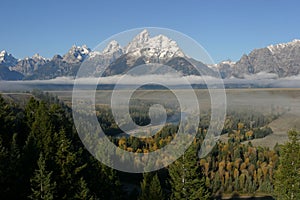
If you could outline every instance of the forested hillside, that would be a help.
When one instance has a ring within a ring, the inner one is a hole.
[[[182,157],[169,166],[159,171],[140,175],[133,175],[116,171],[102,164],[89,154],[82,144],[74,128],[70,108],[56,98],[44,93],[35,92],[25,105],[21,106],[0,96],[0,199],[157,199],[211,199],[223,196],[240,195],[259,195],[266,196],[276,194],[280,199],[297,199],[299,195],[299,155],[299,133],[295,131],[290,132],[291,142],[281,146],[277,145],[274,149],[255,147],[251,144],[251,139],[269,134],[271,130],[264,126],[270,120],[260,115],[255,116],[260,119],[259,123],[250,125],[245,116],[234,113],[229,114],[224,131],[229,137],[228,142],[219,142],[208,156],[200,159],[197,154],[207,130],[205,119],[199,126],[197,136],[191,146]],[[173,124],[169,124],[153,137],[142,139],[132,137],[121,137],[108,134],[110,139],[120,148],[129,151],[138,153],[154,151],[166,145],[175,137],[178,127]],[[97,112],[100,124],[108,131],[118,132],[109,114],[109,110],[100,107]],[[290,190],[288,182],[283,182],[288,176],[296,189]],[[136,120],[139,124],[148,119],[144,116],[136,116]],[[282,198],[281,187],[291,196]],[[290,170],[291,162],[294,172],[286,172]],[[248,140],[245,144],[241,143]]]
[[[84,148],[76,134],[73,128],[70,114],[67,107],[54,98],[41,95],[37,98],[31,98],[25,108],[21,108],[17,105],[12,103],[8,103],[0,96],[0,122],[1,126],[0,135],[0,199],[24,199],[28,198],[33,199],[120,199],[122,196],[120,185],[115,171],[103,165],[92,157]]]

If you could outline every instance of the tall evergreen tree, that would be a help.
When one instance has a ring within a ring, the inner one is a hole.
[[[58,187],[57,188],[59,194],[61,198],[65,198],[69,197],[69,198],[73,195],[74,195],[75,190],[76,176],[75,170],[77,166],[76,152],[72,152],[72,145],[70,141],[67,137],[66,137],[64,129],[59,132],[58,138],[57,151],[55,157],[55,163],[57,167],[55,171],[56,179],[56,181],[60,183]]]
[[[26,121],[28,126],[31,127],[36,118],[36,113],[39,106],[39,101],[38,101],[34,98],[32,96],[28,102],[25,107],[25,111]]]
[[[143,180],[141,183],[141,191],[140,195],[138,199],[141,200],[146,200],[150,199],[157,200],[163,200],[164,198],[164,197],[159,179],[157,173],[153,174],[154,173],[145,173],[143,176]]]
[[[172,194],[171,199],[187,199],[192,200],[197,199],[202,200],[209,199],[210,195],[205,185],[205,180],[204,176],[201,176],[202,172],[197,160],[197,152],[196,148],[193,144],[185,153],[182,157],[169,166],[170,183],[172,188]]]
[[[106,166],[94,158],[95,157],[90,156],[90,161],[88,162],[88,166],[84,171],[86,177],[85,181],[86,180],[88,184],[91,191],[95,194],[96,198],[103,199],[122,199],[122,196],[121,185],[116,172],[115,170],[111,168]]]
[[[24,194],[21,196],[27,197],[29,192],[30,194],[31,192],[30,179],[33,175],[36,168],[36,164],[39,158],[39,154],[40,154],[39,150],[37,147],[37,143],[36,138],[32,135],[34,134],[29,134],[26,140],[24,145],[21,150],[22,150],[22,152],[20,160],[20,164],[22,172],[21,176],[22,180],[23,189],[22,193]]]
[[[83,178],[81,177],[78,183],[77,191],[76,191],[75,195],[75,199],[82,200],[91,200],[95,199],[91,194],[91,193],[87,185],[87,184]]]
[[[52,148],[53,138],[54,132],[53,127],[54,125],[52,124],[48,106],[45,102],[40,102],[37,109],[34,112],[34,116],[32,116],[33,121],[31,127],[31,133],[36,139],[38,148],[41,150],[45,150],[45,155],[47,158],[47,154],[52,153],[54,153],[51,151],[55,151]]]
[[[300,133],[296,131],[292,130],[288,132],[289,137],[289,141],[282,146],[280,150],[280,164],[278,169],[275,175],[275,192],[278,199],[286,200],[295,199],[300,199]]]
[[[1,139],[0,140],[0,199],[4,199],[7,198],[6,195],[9,190],[9,188],[7,184],[8,182],[8,177],[7,169],[9,166],[9,154],[8,150],[4,147],[3,147]]]
[[[18,193],[18,189],[23,186],[21,185],[20,184],[20,178],[22,171],[20,164],[20,150],[17,143],[17,138],[18,134],[14,134],[13,137],[11,144],[9,156],[9,168],[5,171],[8,173],[9,177],[7,184],[10,186],[10,190],[11,196],[17,198],[19,194]]]
[[[40,199],[50,200],[55,199],[55,195],[56,183],[52,181],[52,172],[47,171],[46,168],[46,162],[44,157],[41,153],[37,163],[38,167],[39,168],[35,171],[34,175],[31,179],[31,184],[32,194],[28,197],[35,200]]]

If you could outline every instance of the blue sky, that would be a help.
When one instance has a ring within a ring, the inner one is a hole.
[[[237,60],[245,53],[249,53],[252,49],[266,46],[275,43],[287,42],[300,37],[300,15],[299,11],[300,5],[299,1],[279,0],[207,0],[167,1],[159,0],[143,1],[139,0],[79,1],[56,0],[42,1],[26,1],[0,1],[0,15],[1,19],[0,30],[0,50],[4,49],[18,58],[32,55],[37,52],[43,56],[51,58],[55,54],[64,54],[73,44],[80,45],[86,44],[92,48],[112,35],[129,29],[143,27],[162,27],[176,30],[186,34],[194,39],[205,48],[216,62],[227,59]]]

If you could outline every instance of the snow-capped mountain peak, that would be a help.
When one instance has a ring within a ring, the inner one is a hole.
[[[232,65],[236,64],[236,62],[229,60],[225,60],[220,63],[222,64],[227,64],[231,66],[234,66]]]
[[[69,51],[68,52],[68,53],[63,56],[63,59],[67,61],[72,63],[76,62],[80,62],[83,61],[86,57],[91,51],[86,45],[80,46],[73,45]]]
[[[82,49],[82,53],[86,54],[87,55],[90,51],[91,53],[91,49],[86,46],[88,45],[84,45],[80,48]]]
[[[37,53],[33,55],[32,58],[34,60],[47,60],[47,59],[43,57]]]
[[[291,42],[294,43],[299,43],[300,41],[300,39],[295,39]]]
[[[0,53],[0,57],[2,57],[6,54],[8,53],[4,50],[3,49]]]
[[[172,56],[184,57],[184,54],[178,46],[176,42],[163,35],[159,35],[154,37],[149,40],[149,46],[150,48],[154,48],[159,50],[162,51],[163,54],[164,52],[170,54],[167,56],[174,57]]]
[[[0,53],[0,64],[8,67],[16,65],[16,64],[18,60],[12,56],[13,55],[7,53],[7,51],[3,50]]]
[[[114,40],[112,40],[103,51],[102,53],[105,54],[109,54],[117,52],[122,51],[122,49],[118,42]]]
[[[180,49],[175,41],[171,39],[164,35],[159,35],[152,37],[151,38],[147,30],[143,30],[143,31],[133,38],[133,40],[125,47],[124,52],[127,53],[131,53],[135,55],[136,56],[144,56],[144,57],[153,59],[158,61],[161,60],[165,60],[165,61],[173,57],[185,57],[184,53]]]
[[[167,48],[171,46],[172,47],[178,48],[178,47],[175,41],[173,41],[167,37],[163,35],[158,35],[150,39],[147,45],[147,47],[157,48],[161,48],[162,49]]]
[[[86,55],[91,51],[86,45],[80,46],[73,45],[69,51],[69,53],[78,53]]]
[[[150,37],[149,38],[149,34],[147,30],[146,29],[144,30],[133,38],[133,40],[125,47],[124,52],[127,53],[131,52],[144,47],[144,45],[148,42]]]
[[[144,30],[134,37],[133,42],[140,42],[140,44],[144,44],[144,43],[148,42],[149,38],[150,38],[148,30],[144,29]]]
[[[281,43],[274,45],[270,45],[266,47],[272,52],[270,53],[274,53],[273,54],[280,52],[283,49],[287,47],[291,47],[300,45],[300,40],[298,39],[294,39],[293,41],[286,43]]]

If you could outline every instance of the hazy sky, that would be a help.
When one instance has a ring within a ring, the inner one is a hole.
[[[238,60],[243,53],[249,53],[252,49],[266,46],[273,43],[287,42],[296,38],[300,38],[300,1],[278,0],[202,0],[179,1],[153,0],[149,1],[135,0],[123,0],[117,1],[113,0],[99,1],[70,1],[64,0],[34,1],[26,0],[22,1],[6,0],[0,0],[0,15],[1,19],[0,30],[0,50],[5,49],[19,59],[39,52],[42,56],[51,58],[55,54],[64,54],[73,44],[80,45],[87,44],[91,49],[112,35],[129,29],[149,26],[170,28],[184,33],[193,38],[205,48],[216,62],[227,59]]]

